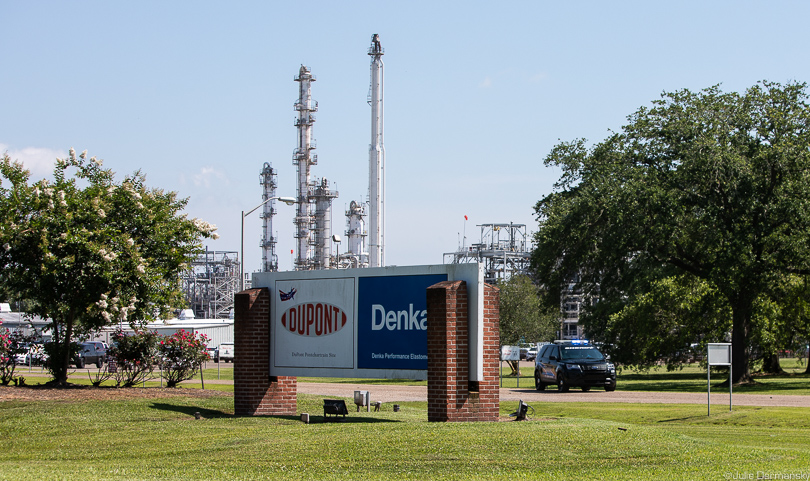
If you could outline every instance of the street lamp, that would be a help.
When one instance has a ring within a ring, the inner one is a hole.
[[[268,198],[258,205],[246,212],[242,210],[241,223],[241,239],[240,262],[240,291],[244,290],[244,225],[245,217],[272,200],[279,200],[288,205],[293,205],[296,203],[296,199],[291,197],[280,197],[274,196]]]

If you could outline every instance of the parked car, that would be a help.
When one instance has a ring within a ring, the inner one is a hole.
[[[25,352],[15,354],[15,363],[23,365],[42,364],[46,357],[42,344],[34,343],[26,346]]]
[[[228,342],[219,344],[218,357],[220,361],[227,362],[233,362],[234,358],[234,343],[230,342],[229,344]]]
[[[217,363],[219,362],[219,351],[217,347],[208,347],[207,349],[210,359]]]
[[[535,386],[537,390],[542,391],[549,385],[556,385],[559,392],[568,392],[570,387],[580,387],[584,391],[588,391],[593,387],[603,387],[607,391],[614,391],[616,387],[616,374],[614,364],[610,363],[598,349],[586,341],[558,341],[542,347],[535,362]]]
[[[533,347],[529,349],[528,349],[525,357],[527,361],[532,361],[536,359],[538,351],[538,347]]]
[[[88,364],[95,364],[100,369],[106,360],[107,354],[107,347],[106,343],[98,341],[88,341],[80,344],[80,348],[74,360],[74,364],[79,368],[83,368]]]

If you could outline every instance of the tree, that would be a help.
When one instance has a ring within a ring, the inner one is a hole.
[[[500,291],[500,322],[499,326],[501,346],[518,344],[522,339],[543,340],[552,340],[556,331],[559,327],[560,308],[548,308],[542,304],[538,287],[534,285],[529,277],[525,275],[515,275],[506,280],[500,280],[497,285]],[[517,372],[517,365],[512,365],[513,372]]]
[[[599,329],[610,317],[650,295],[652,286],[670,279],[679,286],[697,286],[719,299],[729,312],[735,382],[751,378],[749,362],[756,327],[755,316],[758,306],[780,301],[778,285],[786,275],[805,277],[810,273],[810,113],[805,84],[760,82],[743,93],[724,93],[716,86],[695,93],[685,90],[665,94],[649,108],[643,107],[628,117],[629,124],[590,149],[583,140],[561,143],[549,153],[544,163],[562,168],[562,176],[552,192],[535,205],[540,225],[531,262],[542,284],[558,290],[564,281],[579,273],[582,287],[600,300],[586,316],[586,327],[609,343],[622,340],[604,336],[611,331]],[[704,316],[712,318],[719,314],[709,301],[702,310],[699,303],[688,308],[695,322]],[[714,320],[705,333],[717,336]]]
[[[30,302],[30,313],[51,319],[52,351],[59,357],[50,361],[51,373],[58,384],[66,384],[71,342],[105,326],[121,323],[150,320],[183,302],[178,277],[191,255],[200,250],[202,238],[216,237],[214,225],[180,214],[188,199],[178,199],[176,193],[146,188],[144,177],[139,171],[117,183],[111,170],[102,168],[102,162],[83,153],[78,156],[72,148],[67,159],[57,159],[51,181],[44,179],[29,185],[29,172],[4,154],[0,167],[0,294]]]

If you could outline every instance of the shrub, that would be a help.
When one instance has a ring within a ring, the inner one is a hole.
[[[157,344],[160,334],[146,330],[137,330],[132,334],[127,335],[120,329],[113,334],[113,344],[108,351],[108,360],[115,363],[115,370],[114,374],[117,386],[130,387],[150,379],[157,362]]]
[[[14,357],[18,354],[22,354],[28,351],[28,347],[33,340],[33,336],[25,336],[18,332],[11,332],[4,328],[0,328],[0,384],[8,386],[13,379],[16,366]]]
[[[159,350],[163,371],[163,375],[167,382],[167,387],[174,387],[180,382],[192,378],[201,367],[202,363],[210,358],[207,351],[207,345],[208,337],[202,334],[198,334],[181,330],[173,334],[165,337],[160,341]]]

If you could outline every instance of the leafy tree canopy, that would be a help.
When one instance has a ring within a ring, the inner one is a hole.
[[[501,280],[497,285],[500,290],[500,339],[501,345],[516,345],[522,338],[532,342],[553,340],[556,331],[559,327],[559,305],[555,308],[549,308],[541,304],[540,291],[527,275],[514,275],[505,281]]]
[[[56,160],[52,182],[45,179],[29,184],[30,173],[5,154],[0,163],[0,295],[10,298],[27,299],[30,313],[52,319],[51,332],[54,343],[63,345],[63,360],[53,372],[55,380],[62,383],[66,381],[70,342],[75,338],[111,324],[148,320],[183,302],[177,277],[192,255],[201,248],[201,238],[216,237],[215,227],[201,220],[187,218],[182,212],[188,200],[177,198],[176,193],[146,188],[144,177],[139,171],[117,183],[111,170],[103,168],[101,161],[70,149],[69,158]]]
[[[579,276],[581,288],[598,300],[583,319],[591,337],[622,347],[624,357],[644,361],[667,345],[663,342],[650,346],[650,339],[673,339],[670,333],[689,332],[678,343],[701,333],[706,341],[724,341],[723,333],[731,328],[735,382],[750,377],[749,356],[757,333],[759,315],[782,301],[779,288],[789,276],[802,278],[810,274],[810,116],[805,83],[781,84],[763,81],[741,93],[725,93],[717,86],[694,92],[685,90],[669,93],[628,117],[628,125],[589,149],[584,140],[560,143],[544,161],[563,170],[554,190],[535,205],[540,225],[531,264],[543,284],[558,291],[567,281]],[[669,344],[669,352],[685,347]],[[630,349],[651,351],[636,355]]]

